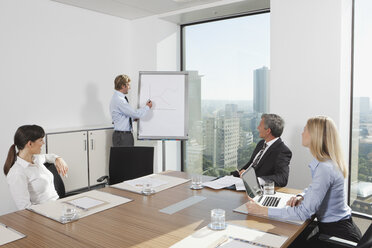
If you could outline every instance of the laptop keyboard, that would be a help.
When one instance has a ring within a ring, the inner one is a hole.
[[[279,203],[280,199],[279,197],[266,196],[266,197],[263,202],[262,205],[268,207],[277,207]]]

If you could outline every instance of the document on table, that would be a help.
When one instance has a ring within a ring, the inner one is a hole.
[[[4,224],[0,223],[0,246],[17,240],[23,238],[27,236],[15,230]]]
[[[117,188],[122,190],[126,190],[137,193],[141,194],[143,188],[143,184],[146,183],[150,183],[152,184],[151,188],[152,188],[156,191],[154,192],[159,192],[179,185],[187,182],[191,180],[172,176],[169,176],[161,174],[151,174],[146,176],[145,176],[135,179],[126,181],[116,184],[109,186],[112,187]]]
[[[216,231],[212,230],[207,227],[200,229],[172,246],[170,248],[187,248],[191,247],[206,248],[213,248],[217,247],[226,248],[232,247],[236,248],[243,247],[249,247],[254,248],[258,247],[271,248],[281,247],[288,238],[287,236],[283,236],[245,227],[231,224],[228,223],[225,230]]]
[[[106,203],[106,202],[89,197],[85,196],[80,198],[79,198],[66,202],[68,203],[79,208],[86,210]]]
[[[203,186],[209,187],[213,189],[220,189],[231,186],[238,183],[238,184],[242,182],[242,179],[237,177],[231,176],[225,176],[223,177],[213,181],[205,182],[204,181]]]
[[[236,190],[239,191],[245,191],[245,187],[242,178],[239,182],[235,183]]]
[[[34,212],[64,224],[66,223],[61,217],[64,210],[65,205],[68,204],[75,205],[79,219],[83,218],[90,215],[106,210],[116,206],[130,202],[133,199],[130,199],[105,192],[96,190],[92,190],[90,191],[64,198],[53,201],[49,201],[42,204],[32,205],[27,209]]]
[[[142,177],[136,179],[125,181],[125,183],[130,185],[138,189],[141,189],[142,191],[143,185],[147,184],[151,184],[153,189],[154,188],[168,183],[166,181],[151,177]]]

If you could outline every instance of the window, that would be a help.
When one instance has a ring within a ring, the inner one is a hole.
[[[371,64],[370,61],[372,57],[372,28],[372,17],[369,12],[372,8],[372,2],[369,0],[355,0],[354,4],[354,43],[353,74],[353,101],[351,139],[351,159],[350,182],[350,205],[354,212],[372,217],[372,125],[372,114],[370,104],[372,93],[372,88],[370,68]]]
[[[268,11],[249,15],[191,25],[182,26],[182,48],[183,70],[189,71],[189,140],[183,143],[183,165],[184,171],[195,173],[202,173],[206,175],[220,176],[225,175],[245,165],[248,161],[259,139],[257,128],[261,114],[268,111],[268,99],[270,52],[270,16]]]

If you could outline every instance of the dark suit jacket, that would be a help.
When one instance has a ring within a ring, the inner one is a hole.
[[[275,186],[282,187],[286,186],[288,181],[289,173],[289,164],[292,156],[292,152],[290,150],[283,142],[280,138],[272,144],[264,154],[261,158],[255,169],[256,175],[257,177],[261,177],[264,181],[268,179],[275,181]],[[265,140],[261,140],[257,145],[249,161],[242,169],[247,169],[263,146]]]

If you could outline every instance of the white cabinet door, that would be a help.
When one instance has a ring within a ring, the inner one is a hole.
[[[89,142],[89,170],[90,186],[98,185],[97,180],[98,178],[105,175],[109,175],[109,160],[110,148],[112,145],[112,137],[113,129],[107,129],[101,130],[88,131]]]
[[[66,192],[72,191],[81,188],[88,187],[88,170],[87,151],[88,147],[87,136],[87,131],[83,131],[79,132],[60,133],[52,134],[47,134],[47,152],[59,155],[65,160],[69,167],[68,177],[62,177],[65,185]]]

